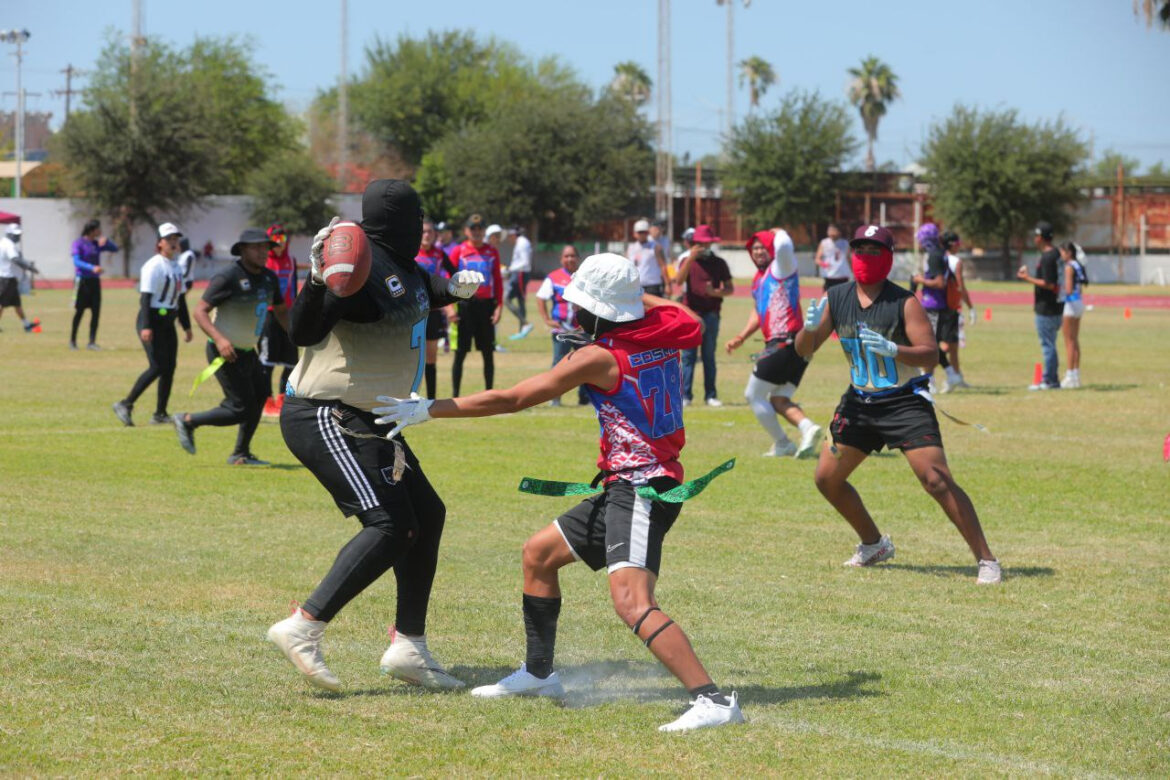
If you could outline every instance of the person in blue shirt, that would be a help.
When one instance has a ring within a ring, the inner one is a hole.
[[[75,311],[72,322],[70,342],[70,349],[77,350],[77,334],[84,310],[89,309],[91,314],[87,349],[97,350],[96,335],[99,322],[101,303],[101,292],[100,277],[104,270],[101,264],[101,253],[118,251],[117,245],[102,234],[100,220],[92,219],[85,223],[80,237],[73,242],[71,251],[75,272],[73,305]]]

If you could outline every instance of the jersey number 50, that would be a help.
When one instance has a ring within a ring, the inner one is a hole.
[[[841,338],[840,342],[850,363],[851,377],[852,384],[858,387],[890,388],[898,385],[898,372],[894,358],[877,355],[865,349],[857,338]]]

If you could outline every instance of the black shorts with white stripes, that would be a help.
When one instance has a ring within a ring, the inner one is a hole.
[[[554,521],[575,557],[596,571],[604,567],[610,572],[626,567],[644,568],[657,575],[660,569],[663,539],[681,512],[681,504],[655,501],[638,496],[634,486],[623,480],[617,480],[606,485],[604,492],[586,499]],[[657,477],[649,482],[659,493],[679,485],[674,479]]]
[[[380,505],[393,516],[406,511],[426,525],[428,515],[445,512],[444,506],[423,472],[416,457],[401,436],[393,440],[357,437],[344,433],[343,428],[358,434],[385,434],[390,427],[374,424],[374,415],[335,401],[324,401],[286,396],[280,420],[283,437],[290,450],[314,475],[329,492],[340,510],[348,517]]]

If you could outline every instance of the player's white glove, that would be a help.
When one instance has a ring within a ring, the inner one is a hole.
[[[418,394],[412,392],[410,399],[405,399],[387,396],[377,396],[376,400],[388,405],[373,408],[372,412],[380,416],[375,419],[376,424],[397,426],[386,438],[391,439],[408,426],[425,422],[431,419],[429,408],[435,401],[421,398]]]
[[[462,270],[456,272],[449,280],[447,290],[452,297],[463,299],[467,299],[472,297],[480,285],[486,280],[481,272],[469,270]]]
[[[977,320],[975,311],[973,307],[969,307],[967,311],[968,319],[968,326],[974,326]]]
[[[805,328],[810,331],[816,329],[822,321],[828,301],[827,296],[823,296],[818,300],[811,300],[805,314]]]
[[[311,272],[311,280],[318,284],[325,284],[322,270],[323,260],[322,256],[323,248],[333,229],[342,219],[335,215],[327,226],[318,231],[312,242],[310,254]]]
[[[898,348],[895,343],[885,338],[878,333],[864,326],[859,330],[858,335],[863,346],[871,352],[875,354],[887,357],[895,357],[898,353]]]

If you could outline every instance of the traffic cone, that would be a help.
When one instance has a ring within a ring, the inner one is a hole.
[[[1123,314],[1124,319],[1128,320],[1132,318],[1132,313],[1131,308],[1125,307]]]
[[[1042,384],[1043,380],[1043,368],[1041,363],[1036,363],[1034,369],[1034,373],[1033,384],[1038,385]]]
[[[992,321],[992,311],[990,307],[986,308],[985,307],[984,316],[985,321]]]
[[[1164,442],[1163,451],[1164,462],[1170,462],[1170,434],[1168,434]]]

